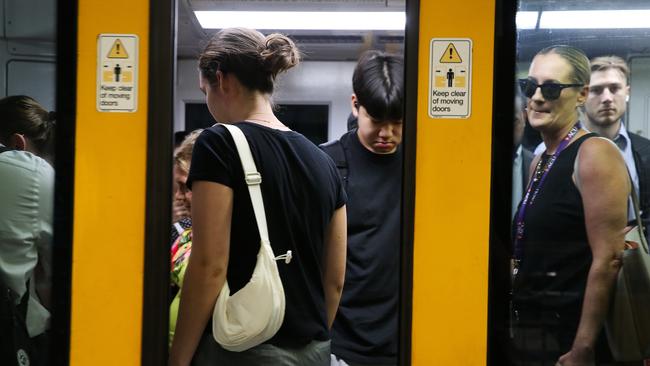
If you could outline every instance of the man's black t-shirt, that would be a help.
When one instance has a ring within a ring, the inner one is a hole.
[[[258,170],[262,176],[262,191],[271,245],[276,256],[291,250],[294,259],[288,264],[278,260],[278,267],[286,298],[286,309],[283,323],[279,331],[268,343],[280,346],[305,344],[313,340],[329,340],[323,289],[321,280],[324,236],[334,211],[345,204],[346,198],[336,167],[330,158],[302,135],[292,131],[280,131],[249,122],[236,123],[248,140]],[[191,188],[194,181],[210,181],[225,185],[233,189],[233,205],[230,252],[227,275],[227,280],[232,293],[240,289],[249,281],[255,265],[260,245],[260,239],[238,152],[231,135],[223,126],[214,126],[202,132],[195,144],[187,185]]]
[[[348,246],[345,284],[340,306],[334,323],[332,335],[332,353],[349,362],[364,364],[397,364],[399,279],[401,191],[402,183],[402,152],[400,146],[394,154],[375,154],[362,146],[355,129],[341,136],[340,142],[343,146],[347,162],[347,191]]]

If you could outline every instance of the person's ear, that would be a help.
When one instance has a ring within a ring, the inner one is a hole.
[[[27,149],[27,142],[24,136],[20,134],[15,133],[11,135],[9,139],[9,143],[8,147],[15,150],[19,150],[22,151]]]
[[[221,90],[222,91],[223,86],[224,74],[219,70],[215,72],[215,86]]]
[[[625,88],[625,101],[628,102],[629,102],[630,94],[630,87],[628,84]]]
[[[580,91],[578,95],[577,102],[577,106],[581,107],[584,106],[585,103],[589,92],[589,86],[587,85],[585,85]]]
[[[351,110],[354,117],[358,118],[359,110],[359,104],[357,98],[355,94],[352,94],[351,97]]]

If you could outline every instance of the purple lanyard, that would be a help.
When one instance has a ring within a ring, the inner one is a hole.
[[[514,254],[513,258],[515,263],[514,274],[516,275],[519,263],[522,257],[522,250],[523,252],[522,241],[524,234],[525,225],[524,223],[525,213],[528,206],[533,204],[551,169],[556,160],[562,151],[567,147],[569,143],[581,128],[581,123],[577,122],[572,128],[560,144],[553,155],[549,159],[545,165],[543,173],[540,178],[543,162],[541,157],[536,167],[534,175],[530,181],[527,188],[526,193],[518,210],[515,223],[516,227],[514,242]]]

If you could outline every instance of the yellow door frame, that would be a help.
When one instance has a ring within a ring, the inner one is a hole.
[[[56,25],[57,29],[56,44],[56,131],[55,154],[55,191],[52,257],[52,278],[51,325],[49,335],[50,348],[49,352],[51,365],[69,365],[71,287],[74,197],[75,151],[77,68],[77,1],[58,1],[56,7]]]
[[[405,365],[481,365],[488,359],[488,338],[502,306],[488,307],[502,300],[499,284],[488,287],[488,265],[501,270],[502,262],[489,240],[504,229],[502,203],[489,205],[496,196],[494,184],[506,172],[502,160],[509,137],[500,136],[510,128],[496,128],[495,118],[511,121],[506,112],[493,114],[493,105],[509,106],[502,111],[511,110],[513,77],[502,71],[515,62],[500,54],[496,39],[509,38],[496,26],[515,16],[504,9],[514,0],[467,0],[460,9],[457,2],[407,1],[407,111],[405,133],[405,173],[403,235],[400,364]],[[78,19],[76,79],[76,157],[72,170],[75,176],[70,339],[70,365],[102,364],[162,364],[166,358],[166,283],[168,252],[164,250],[169,222],[171,182],[171,146],[175,1],[117,0],[107,3],[90,0],[78,0]],[[472,115],[467,119],[429,119],[427,112],[430,38],[469,38],[473,40]],[[126,33],[139,35],[139,102],[136,114],[100,113],[95,108],[97,35],[103,33]],[[496,87],[492,79],[498,75],[507,88]],[[500,29],[506,33],[515,29],[509,26]],[[116,9],[129,9],[115,17]],[[494,90],[504,91],[492,99]],[[488,319],[495,320],[488,330]]]
[[[168,244],[170,239],[171,218],[173,134],[173,113],[176,67],[176,30],[177,0],[150,0],[150,47],[149,70],[152,76],[149,81],[149,101],[147,139],[146,197],[144,278],[143,297],[142,342],[141,365],[163,365],[167,364],[168,346],[169,298],[170,288],[169,284],[170,252]]]
[[[514,87],[514,17],[516,5],[514,0],[418,1],[407,1],[407,17],[417,17],[417,23],[410,21],[407,27],[406,51],[407,79],[405,140],[404,245],[403,267],[409,271],[409,255],[412,260],[412,300],[402,299],[402,319],[408,319],[409,314],[404,314],[410,304],[411,339],[401,339],[402,353],[410,353],[410,359],[401,356],[401,365],[503,365],[498,361],[507,355],[501,347],[508,340],[492,338],[502,335],[507,326],[507,282],[499,275],[506,271],[509,246],[509,218],[512,135],[512,107]],[[472,39],[471,94],[471,114],[466,118],[431,118],[428,114],[430,69],[435,60],[430,59],[430,45],[433,38]]]
[[[167,274],[168,268],[162,268],[165,258],[145,263],[145,257],[170,255],[167,249],[171,190],[172,108],[175,1],[121,0],[106,2],[91,0],[78,0],[76,43],[76,117],[74,215],[69,360],[71,365],[113,365],[164,364],[166,360],[167,281],[154,278],[156,272],[151,263],[158,263],[157,272]],[[99,112],[96,107],[98,54],[98,35],[107,33],[138,35],[137,111],[131,113]],[[160,251],[152,250],[154,243]]]

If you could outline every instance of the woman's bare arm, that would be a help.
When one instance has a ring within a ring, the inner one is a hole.
[[[619,151],[610,141],[600,138],[591,138],[583,143],[578,154],[574,179],[580,191],[583,202],[587,235],[593,258],[588,277],[579,325],[571,351],[560,360],[563,365],[579,364],[593,361],[593,353],[596,340],[603,327],[616,277],[621,264],[619,255],[624,246],[624,231],[627,220],[627,200],[630,190],[627,168]]]
[[[233,199],[233,192],[231,188],[217,183],[202,181],[197,181],[193,185],[192,224],[192,249],[183,284],[176,331],[170,353],[169,366],[184,366],[189,365],[206,325],[210,319],[218,295],[225,282],[229,256],[229,249]]]
[[[326,304],[328,327],[331,328],[338,308],[343,288],[345,273],[347,249],[347,225],[346,206],[343,206],[334,212],[325,236],[323,266],[323,273],[322,278]]]

